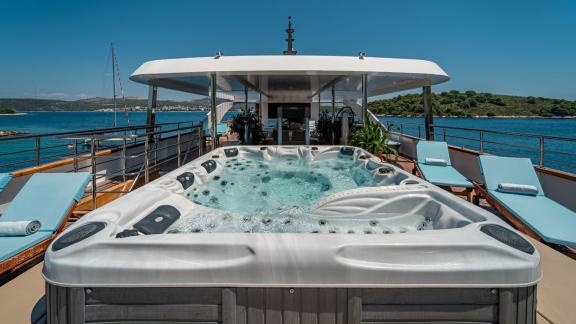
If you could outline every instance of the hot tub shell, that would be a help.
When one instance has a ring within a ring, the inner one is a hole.
[[[103,222],[103,230],[56,251],[52,246],[46,254],[43,276],[46,280],[49,317],[52,321],[87,322],[173,321],[239,323],[289,323],[295,317],[302,323],[418,322],[437,321],[528,323],[535,322],[535,288],[541,277],[539,252],[527,253],[488,235],[480,229],[493,223],[512,233],[518,234],[496,216],[396,167],[384,163],[361,149],[336,146],[303,147],[299,146],[242,147],[216,149],[215,150],[137,190],[85,216],[64,233],[68,233],[88,223]],[[178,176],[190,171],[199,182],[221,167],[231,149],[236,149],[239,156],[282,156],[288,154],[311,159],[352,153],[352,157],[376,174],[381,167],[391,171],[381,178],[382,187],[359,188],[335,194],[316,203],[315,210],[324,215],[370,213],[393,209],[412,211],[416,203],[437,205],[435,223],[439,229],[382,235],[287,233],[201,233],[144,235],[116,238],[117,234],[129,228],[160,205],[173,206],[184,214],[193,212],[199,207],[185,197],[185,190]],[[215,161],[215,166],[206,167],[206,161]]]

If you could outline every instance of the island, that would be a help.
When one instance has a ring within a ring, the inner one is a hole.
[[[508,117],[513,118],[540,117],[544,118],[557,117],[576,117],[576,101],[529,96],[525,97],[486,93],[470,90],[463,92],[453,90],[448,92],[432,93],[432,108],[436,116],[455,117]],[[369,103],[369,109],[377,115],[388,116],[419,117],[423,115],[422,95],[418,94],[407,94],[388,99],[378,100]]]
[[[14,115],[19,114],[16,110],[9,108],[0,108],[0,115]]]

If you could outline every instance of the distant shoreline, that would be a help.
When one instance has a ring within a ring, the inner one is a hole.
[[[0,114],[0,116],[18,116],[25,115],[28,113],[24,113],[19,112],[15,113],[8,113]]]
[[[435,118],[441,118],[464,119],[575,119],[576,117],[572,115],[570,116],[541,116],[519,115],[509,115],[511,116],[503,115],[499,115],[497,116],[471,116],[467,117],[455,116],[432,116]],[[384,115],[378,114],[377,117],[383,117],[406,118],[424,118],[424,116],[413,116],[391,115]]]

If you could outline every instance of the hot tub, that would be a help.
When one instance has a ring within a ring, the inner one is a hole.
[[[47,251],[43,273],[48,285],[48,307],[54,316],[77,316],[87,322],[171,321],[241,323],[279,323],[296,317],[303,323],[415,322],[438,321],[521,323],[534,322],[535,288],[541,276],[538,253],[532,244],[494,215],[377,158],[358,148],[334,146],[242,146],[220,148],[85,216],[61,235]]]

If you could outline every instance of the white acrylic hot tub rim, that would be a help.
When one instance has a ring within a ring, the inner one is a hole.
[[[185,202],[194,204],[182,196],[182,188],[162,188],[156,185],[168,178],[172,178],[218,154],[224,155],[223,148],[211,152],[135,191],[87,215],[66,231],[91,221],[104,221],[107,225],[104,230],[78,243],[58,251],[49,248],[46,254],[43,276],[51,284],[70,287],[337,287],[369,287],[373,288],[402,287],[522,287],[535,285],[541,278],[539,253],[530,255],[503,244],[479,231],[481,224],[494,223],[510,228],[496,216],[392,166],[394,170],[405,174],[426,186],[429,191],[441,195],[449,202],[458,204],[485,217],[487,221],[471,224],[462,228],[383,235],[276,233],[216,233],[164,234],[115,239],[114,235],[124,229],[138,217],[126,221],[124,215],[127,209],[138,210],[137,214],[142,217],[159,205],[168,204],[176,206]],[[148,197],[145,208],[139,198]],[[206,250],[219,252],[206,254]],[[247,147],[236,147],[241,151]],[[155,202],[149,203],[154,196]]]

